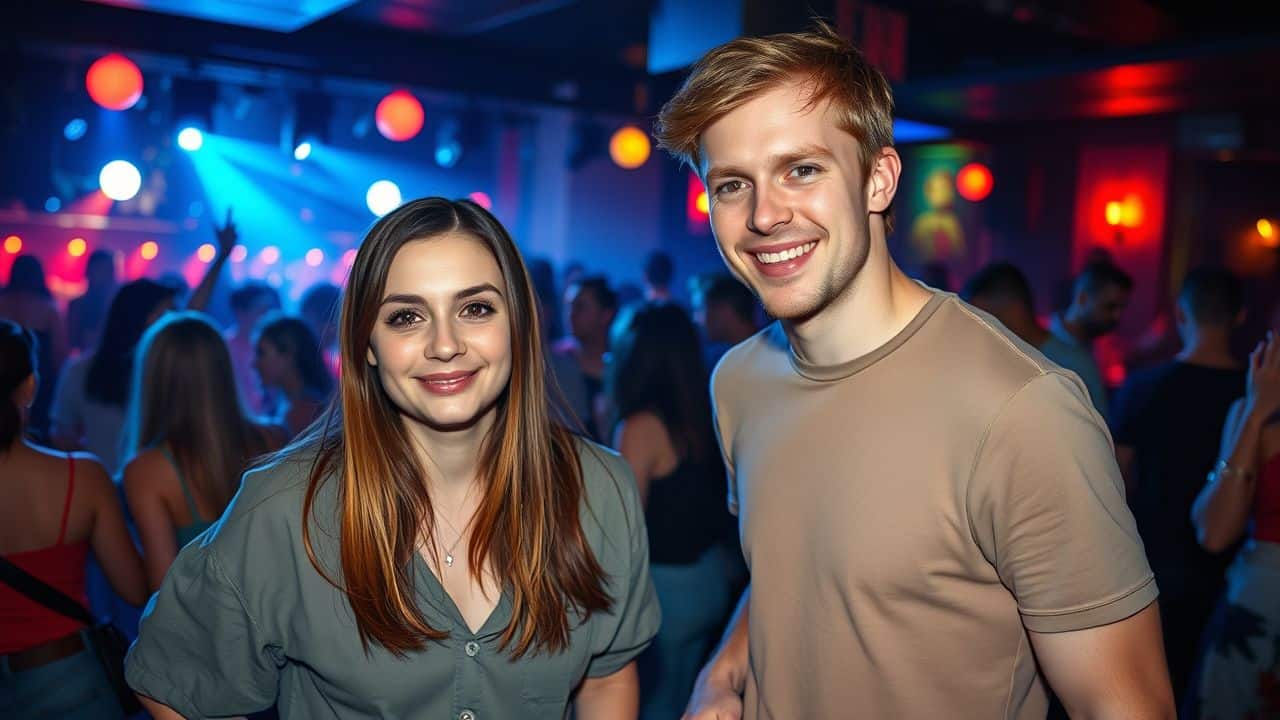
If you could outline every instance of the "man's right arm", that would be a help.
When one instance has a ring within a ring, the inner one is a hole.
[[[737,609],[729,623],[719,648],[710,661],[700,672],[687,708],[682,720],[739,720],[743,715],[743,698],[749,666],[748,622],[750,586],[744,591]]]

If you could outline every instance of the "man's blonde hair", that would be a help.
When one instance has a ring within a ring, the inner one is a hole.
[[[681,88],[661,109],[654,131],[659,145],[701,174],[700,137],[707,127],[756,96],[785,82],[798,80],[810,86],[809,109],[829,98],[840,127],[857,140],[865,180],[882,148],[892,146],[892,92],[886,78],[855,47],[820,20],[812,31],[740,38],[713,49],[697,62]]]

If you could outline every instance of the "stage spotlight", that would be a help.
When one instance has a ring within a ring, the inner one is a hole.
[[[200,261],[204,263],[210,263],[216,257],[216,249],[214,245],[210,243],[204,243],[198,249],[197,256]]]
[[[989,196],[993,188],[993,176],[989,168],[981,163],[974,162],[966,165],[959,170],[956,176],[956,182],[957,190],[961,196],[972,202],[978,202]]]
[[[67,247],[67,253],[73,257],[80,257],[84,255],[87,249],[87,242],[82,238],[76,237],[69,241]]]
[[[236,245],[232,250],[230,256],[231,261],[237,263],[243,262],[247,258],[248,252],[246,246],[242,245]]]
[[[389,140],[400,142],[410,140],[420,132],[424,123],[424,113],[423,106],[412,94],[405,90],[396,90],[383,98],[378,104],[375,111],[375,122],[380,133]]]
[[[184,128],[178,133],[177,142],[182,149],[191,152],[199,150],[203,144],[203,133],[196,127],[189,126]]]
[[[16,235],[9,235],[5,240],[3,245],[5,253],[12,254],[16,254],[20,252],[23,246],[23,242],[21,237]]]
[[[141,186],[141,176],[139,170],[132,164],[123,160],[116,160],[106,164],[102,169],[99,175],[100,186],[104,194],[112,200],[121,201],[127,201],[136,196]]]
[[[45,200],[44,207],[47,213],[56,213],[62,208],[62,201],[56,196],[51,196]]]
[[[333,109],[333,101],[328,96],[312,92],[302,92],[295,97],[291,121],[286,126],[286,131],[282,138],[287,142],[284,146],[286,150],[292,145],[294,160],[302,161],[307,159],[316,149],[325,145],[329,137],[329,127],[332,123]]]
[[[482,191],[476,191],[469,194],[468,198],[480,206],[487,210],[492,210],[492,201],[489,195]]]
[[[651,148],[649,137],[645,132],[634,126],[625,126],[614,133],[609,143],[609,152],[615,164],[624,169],[635,169],[643,165],[650,156]]]
[[[141,258],[146,261],[151,261],[157,257],[159,248],[158,244],[154,241],[147,241],[142,243],[139,249],[139,253]]]
[[[373,214],[380,217],[390,212],[399,206],[402,201],[402,195],[398,185],[388,180],[379,180],[371,184],[366,194],[366,202],[368,207]]]
[[[318,267],[324,262],[324,254],[322,250],[318,248],[312,248],[305,254],[305,261],[308,266],[314,267]]]
[[[280,250],[275,246],[268,246],[260,252],[260,258],[264,264],[272,265],[279,261],[280,257]]]
[[[137,103],[143,93],[143,78],[138,66],[121,54],[112,53],[97,60],[90,67],[86,75],[86,87],[90,96],[98,105],[111,110],[127,110]]]
[[[347,249],[342,256],[342,261],[343,265],[349,268],[354,264],[357,256],[357,251],[354,249]]]
[[[70,121],[64,127],[63,133],[65,138],[70,141],[76,141],[82,138],[87,133],[87,122],[81,118],[75,118]]]

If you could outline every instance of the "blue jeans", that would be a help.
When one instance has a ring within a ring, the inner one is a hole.
[[[10,720],[58,719],[63,720],[118,720],[124,717],[113,689],[100,662],[90,644],[87,630],[82,630],[81,634],[85,641],[86,649],[76,654],[33,669],[16,672],[10,671],[7,661],[0,660],[0,717]]]
[[[680,717],[688,701],[696,676],[723,629],[722,624],[730,604],[735,600],[730,595],[727,552],[717,544],[703,554],[695,563],[688,565],[650,565],[651,576],[662,612],[662,623],[654,642],[639,658],[638,666],[641,674],[641,720],[675,720]]]

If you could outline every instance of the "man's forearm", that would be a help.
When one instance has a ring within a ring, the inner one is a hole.
[[[740,694],[744,689],[749,666],[748,620],[750,600],[750,586],[745,589],[737,608],[728,625],[720,644],[711,660],[703,672],[709,675],[709,679],[725,683]]]

